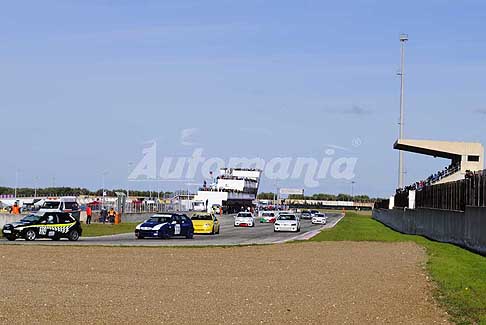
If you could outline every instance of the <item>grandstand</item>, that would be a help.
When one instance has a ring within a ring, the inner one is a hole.
[[[395,142],[394,149],[448,159],[451,161],[450,165],[425,179],[417,182],[411,185],[417,189],[427,185],[440,184],[464,179],[468,172],[477,172],[484,169],[484,147],[479,143],[456,142],[440,141],[420,140],[400,139]]]
[[[424,179],[403,188],[397,189],[395,194],[388,200],[379,203],[374,207],[385,208],[401,207],[412,208],[431,208],[464,211],[466,205],[473,206],[484,206],[486,202],[486,173],[483,169],[484,147],[479,143],[453,142],[421,140],[404,140],[395,141],[394,149],[402,150],[451,160],[450,165]]]
[[[482,145],[478,143],[452,142],[417,140],[398,140],[394,145],[395,149],[444,158],[451,160],[451,164],[443,170],[432,175],[425,180],[417,182],[405,188],[397,189],[395,195],[390,196],[390,199],[376,202],[373,212],[373,218],[396,230],[406,234],[421,235],[434,240],[456,244],[479,253],[486,255],[486,172],[483,168],[484,149]]]

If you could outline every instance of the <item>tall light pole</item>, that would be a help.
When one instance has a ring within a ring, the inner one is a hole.
[[[351,181],[351,200],[355,201],[354,200],[354,184],[356,183],[355,181]]]
[[[102,174],[102,206],[104,209],[105,205],[105,176],[109,173],[106,171],[105,170]]]
[[[37,190],[39,178],[40,177],[36,176],[34,178],[34,198],[38,197],[37,196]]]
[[[127,184],[127,191],[126,189],[127,195],[127,201],[129,198],[129,180],[131,169],[131,168],[133,164],[132,162],[128,162],[128,167]]]
[[[408,40],[408,34],[400,34],[401,52],[401,65],[399,74],[400,76],[400,111],[399,134],[399,140],[403,139],[404,131],[404,71],[404,54],[405,44]],[[398,188],[404,188],[404,159],[403,152],[401,149],[399,152],[399,167],[398,184]]]
[[[15,176],[15,184],[14,197],[17,198],[18,181],[19,175],[19,169],[16,169]]]

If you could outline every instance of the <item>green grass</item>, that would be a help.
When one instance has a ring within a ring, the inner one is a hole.
[[[83,237],[88,237],[99,236],[119,234],[126,233],[130,233],[134,232],[135,226],[136,228],[137,223],[121,223],[117,225],[111,224],[95,224],[88,224],[90,225],[82,224],[83,233]]]
[[[412,241],[424,247],[428,253],[427,269],[432,278],[437,284],[437,289],[434,294],[438,302],[443,305],[451,316],[453,321],[459,324],[486,324],[486,258],[451,244],[435,242],[420,236],[406,235],[394,231],[377,221],[366,216],[359,216],[352,212],[347,212],[345,217],[333,229],[325,230],[311,240],[316,241],[365,241],[398,242]]]

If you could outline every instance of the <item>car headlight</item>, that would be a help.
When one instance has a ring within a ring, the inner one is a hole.
[[[138,224],[135,229],[140,230],[142,224]]]
[[[203,227],[207,227],[205,228],[212,226],[208,223],[207,223],[203,225],[205,226]]]

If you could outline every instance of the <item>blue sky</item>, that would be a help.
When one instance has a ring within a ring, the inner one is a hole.
[[[107,187],[126,187],[128,162],[140,160],[143,142],[157,140],[159,156],[189,156],[196,146],[204,148],[205,155],[225,158],[239,156],[271,158],[278,156],[321,158],[330,145],[348,149],[336,149],[336,157],[357,157],[355,192],[381,196],[389,194],[396,185],[397,153],[391,148],[398,132],[399,92],[399,34],[404,31],[411,36],[406,49],[405,135],[411,138],[486,142],[485,126],[486,118],[486,3],[482,1],[408,1],[401,4],[390,1],[97,1],[20,1],[3,3],[0,12],[0,102],[2,156],[0,160],[0,185],[15,186],[15,171],[19,169],[19,186],[32,186],[37,176],[40,186],[59,185],[99,188],[105,170]],[[446,165],[448,161],[406,154],[407,183],[423,178]],[[319,186],[305,191],[337,193],[351,191],[348,180],[325,179]],[[160,185],[133,183],[131,188],[173,189],[194,186],[163,181]],[[192,137],[197,145],[181,144],[181,131],[193,128],[197,130]],[[263,180],[262,190],[272,190],[273,182]],[[280,186],[299,186],[298,182],[289,182]]]

